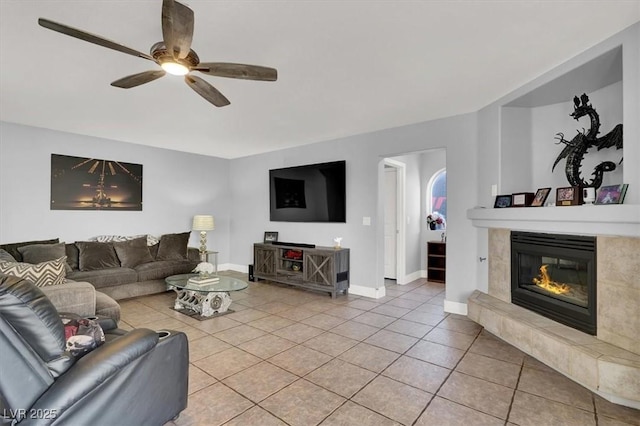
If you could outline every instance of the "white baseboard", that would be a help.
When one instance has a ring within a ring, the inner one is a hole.
[[[385,297],[386,293],[385,287],[377,288],[366,287],[364,286],[350,285],[349,289],[349,293],[352,294],[376,299]]]
[[[225,271],[230,270],[238,272],[247,273],[248,273],[248,266],[246,265],[242,265],[227,263],[223,264],[218,265],[218,270],[221,271]]]
[[[446,300],[444,302],[444,310],[445,312],[457,314],[466,316],[467,314],[467,304],[465,303],[454,302]]]
[[[421,278],[426,278],[426,271],[420,270],[419,270],[407,275],[401,279],[398,279],[397,282],[398,285],[402,285],[407,284]]]

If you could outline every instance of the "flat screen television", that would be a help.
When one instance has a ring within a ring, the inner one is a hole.
[[[345,161],[330,162],[269,170],[270,200],[270,220],[284,222],[346,222]]]

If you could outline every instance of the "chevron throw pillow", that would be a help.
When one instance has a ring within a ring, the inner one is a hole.
[[[16,262],[0,262],[0,273],[13,276],[19,277],[31,282],[37,286],[41,287],[60,284],[64,282],[66,274],[65,270],[66,256],[57,259],[43,262],[37,264],[33,264]]]

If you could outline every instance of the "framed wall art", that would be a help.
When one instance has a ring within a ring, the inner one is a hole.
[[[142,211],[142,165],[109,160],[53,154],[51,154],[51,187],[50,210],[99,210]]]

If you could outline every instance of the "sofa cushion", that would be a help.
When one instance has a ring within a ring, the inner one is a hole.
[[[113,246],[122,267],[128,268],[132,268],[140,264],[151,262],[153,261],[147,243],[146,237],[120,242],[114,242]]]
[[[77,281],[85,281],[93,284],[96,289],[124,284],[135,283],[137,280],[137,274],[135,270],[127,268],[117,267],[97,270],[83,271],[74,271],[69,274],[67,278]]]
[[[42,291],[60,313],[71,313],[83,316],[87,316],[94,315],[96,311],[96,292],[94,286],[86,282],[78,282],[67,280],[68,281],[59,285],[42,287]]]
[[[187,248],[190,235],[190,231],[188,231],[183,233],[167,234],[161,236],[156,260],[183,260],[187,259]]]
[[[17,249],[22,256],[23,262],[28,263],[35,264],[47,261],[58,259],[66,255],[65,244],[63,243],[58,243],[56,244],[36,244],[19,247]],[[66,263],[65,264],[66,273],[71,272],[72,268]]]
[[[18,262],[0,262],[0,273],[24,279],[40,287],[60,284],[64,282],[66,274],[65,270],[66,260],[66,255],[58,259],[34,264]]]
[[[99,270],[107,268],[119,267],[120,265],[112,243],[103,243],[82,241],[75,243],[79,250],[79,267],[80,271],[86,271]]]
[[[79,270],[79,251],[77,246],[73,243],[69,243],[65,245],[65,251],[67,258],[67,264],[74,270]]]
[[[96,307],[95,312],[97,316],[103,317],[105,316],[111,318],[115,321],[116,326],[119,321],[121,312],[119,304],[114,300],[110,297],[102,292],[96,291]]]
[[[143,281],[159,279],[163,279],[171,275],[190,273],[194,269],[198,262],[194,262],[185,260],[169,260],[167,261],[156,261],[136,266],[134,269],[138,274],[138,280]]]
[[[21,262],[23,261],[22,256],[17,249],[20,247],[29,245],[40,244],[55,244],[59,243],[59,239],[57,238],[55,239],[23,242],[6,244],[0,245],[0,248],[6,251],[14,257],[16,261]]]
[[[0,262],[16,262],[16,259],[8,252],[3,249],[0,249]]]

